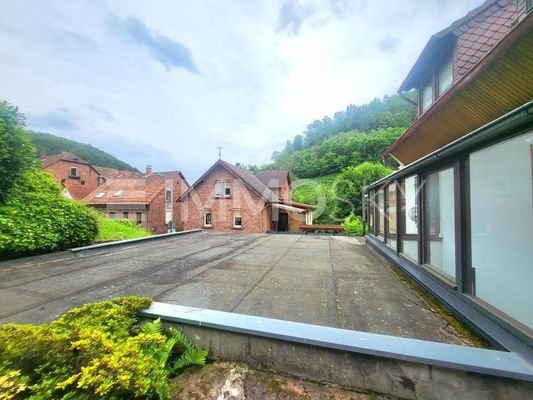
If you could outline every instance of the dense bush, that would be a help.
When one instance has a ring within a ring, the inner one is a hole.
[[[362,236],[364,232],[363,222],[361,217],[359,216],[352,215],[345,218],[343,224],[345,228],[345,233],[352,235]]]
[[[362,189],[373,182],[391,173],[392,169],[386,167],[379,163],[366,162],[356,166],[346,168],[338,175],[333,189],[336,199],[335,212],[337,217],[344,218],[350,215],[362,215]]]
[[[66,198],[61,194],[61,188],[48,173],[39,170],[29,169],[16,180],[5,202],[0,204],[0,259],[16,256],[35,254],[84,245],[92,243],[97,233],[97,226],[95,212],[80,203]]]
[[[5,200],[16,179],[27,169],[34,165],[35,161],[35,150],[27,136],[23,128],[23,117],[15,107],[6,102],[2,101],[0,104],[0,203]]]
[[[125,297],[75,308],[51,323],[38,326],[9,324],[0,327],[0,399],[78,399],[82,400],[99,399],[167,399],[170,394],[169,376],[182,367],[193,364],[205,364],[207,353],[194,347],[190,341],[180,332],[172,330],[169,338],[164,334],[159,320],[142,326],[136,316],[138,311],[148,307],[152,303],[149,298]],[[185,350],[177,360],[173,360],[172,352],[177,343]]]

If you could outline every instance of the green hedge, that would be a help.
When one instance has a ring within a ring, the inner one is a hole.
[[[364,227],[363,222],[361,217],[353,215],[352,215],[345,218],[343,224],[345,228],[345,233],[353,235],[362,236],[364,231]]]
[[[64,197],[61,193],[61,188],[48,173],[34,169],[30,169],[16,179],[5,203],[0,203],[0,259],[49,252],[92,243],[97,234],[97,224],[95,212],[82,204]]]
[[[80,400],[103,399],[166,399],[170,397],[171,388],[169,378],[185,365],[205,365],[207,352],[197,349],[182,333],[171,328],[168,335],[164,333],[159,320],[141,326],[136,313],[152,304],[150,298],[124,297],[98,303],[88,304],[70,311],[51,323],[37,326],[10,324],[0,326],[0,398],[5,400],[28,399],[75,399]],[[172,355],[177,344],[182,349],[180,357]]]

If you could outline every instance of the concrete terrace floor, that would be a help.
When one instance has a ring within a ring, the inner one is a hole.
[[[365,245],[364,239],[339,236],[279,235],[228,233],[194,233],[141,244],[82,252],[75,258],[67,252],[41,258],[29,258],[0,264],[0,324],[11,322],[46,323],[73,306],[121,295],[135,295],[152,297],[157,301],[233,312],[376,333],[467,345],[469,341],[456,333],[421,297],[398,278],[391,266]]]

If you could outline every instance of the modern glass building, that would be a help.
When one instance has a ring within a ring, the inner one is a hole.
[[[387,149],[384,156],[393,156],[400,164],[398,171],[365,187],[365,216],[368,226],[367,242],[436,296],[445,305],[496,345],[532,357],[533,339],[533,17],[529,1],[488,1],[468,15],[432,37],[400,89],[400,93],[413,89],[418,91],[418,118],[400,139]]]

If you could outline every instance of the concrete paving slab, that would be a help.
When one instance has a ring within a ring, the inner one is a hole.
[[[40,257],[2,264],[0,272],[0,323],[15,322],[47,322],[74,306],[122,295],[148,296],[160,301],[183,305],[209,308],[308,323],[445,342],[466,344],[427,303],[396,276],[391,266],[366,247],[360,238],[320,235],[276,235],[210,232],[193,234],[125,247],[88,251],[75,258],[62,253],[56,257]]]

